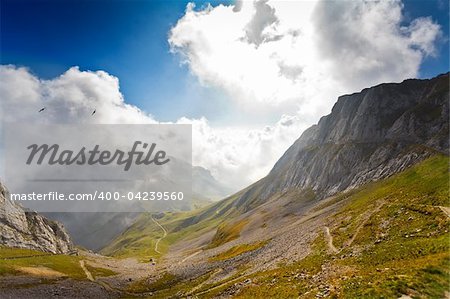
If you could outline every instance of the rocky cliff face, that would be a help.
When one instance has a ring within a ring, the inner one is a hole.
[[[69,236],[62,225],[57,222],[49,220],[35,212],[27,212],[19,205],[7,199],[7,191],[0,183],[0,245],[10,247],[25,248],[54,253],[62,253],[66,254],[75,251]]]
[[[317,198],[323,198],[345,190],[354,188],[370,181],[381,179],[403,170],[438,151],[448,154],[449,144],[449,73],[430,80],[409,80],[396,84],[382,84],[354,94],[340,97],[329,115],[322,117],[318,124],[307,129],[301,136],[285,153],[267,176],[246,190],[234,204],[246,210],[267,200],[274,194],[294,189],[303,190],[313,190]]]

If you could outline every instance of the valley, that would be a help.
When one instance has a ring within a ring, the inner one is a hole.
[[[50,293],[64,294],[66,298],[86,297],[131,298],[443,298],[449,298],[450,271],[449,160],[449,96],[448,73],[429,80],[406,80],[401,83],[382,84],[354,94],[340,97],[330,114],[305,131],[277,162],[267,176],[222,200],[209,202],[187,211],[175,210],[158,213],[142,213],[135,215],[95,253],[80,247],[76,250],[61,225],[39,216],[31,217],[19,207],[6,201],[20,216],[0,212],[2,226],[10,234],[1,234],[9,246],[1,248],[0,280],[1,292],[7,298],[24,297],[47,298]],[[215,182],[207,171],[196,170],[205,178],[204,182]],[[35,221],[46,224],[44,233],[36,229]],[[13,247],[31,248],[35,250],[6,248]]]
[[[180,215],[167,214],[157,222],[168,228],[166,239],[159,239],[162,233],[160,226],[156,222],[153,234],[148,234],[147,245],[154,244],[160,240],[164,254],[156,251],[155,247],[142,251],[141,263],[130,257],[135,254],[121,252],[114,258],[81,251],[79,256],[52,256],[50,260],[40,263],[40,257],[2,261],[1,282],[11,280],[10,274],[31,277],[15,287],[17,293],[23,288],[27,291],[42,288],[43,280],[50,289],[65,289],[66,281],[71,280],[74,287],[82,287],[85,291],[87,285],[92,285],[92,291],[100,290],[110,297],[125,297],[130,296],[159,298],[196,296],[200,298],[220,297],[232,295],[241,298],[268,296],[283,298],[293,297],[314,298],[331,296],[346,297],[399,297],[403,295],[423,297],[440,297],[446,294],[449,274],[450,256],[448,251],[450,218],[440,207],[448,205],[448,157],[437,155],[389,179],[367,185],[351,192],[345,192],[319,202],[315,201],[308,202],[307,207],[295,205],[296,196],[292,195],[282,196],[289,198],[282,209],[276,208],[272,201],[264,205],[241,226],[239,221],[231,228],[222,229],[224,239],[232,238],[226,243],[219,242],[214,231],[208,233],[206,228],[202,233],[179,233],[175,224],[181,221]],[[39,269],[42,265],[60,275],[45,271],[39,274],[23,271],[23,267]],[[96,279],[90,281],[79,265],[82,260]],[[234,229],[240,230],[234,238],[229,237]],[[7,257],[5,252],[12,249],[2,249],[2,258]],[[63,267],[56,259],[66,259]],[[191,212],[198,217],[204,210]],[[279,213],[284,214],[289,214],[277,221]],[[149,257],[156,261],[155,266],[150,262]],[[30,255],[25,249],[21,254]]]

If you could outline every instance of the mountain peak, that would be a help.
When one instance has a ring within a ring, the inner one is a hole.
[[[317,124],[305,130],[299,139],[282,156],[267,176],[247,189],[234,204],[246,210],[270,199],[272,195],[294,189],[301,190],[310,189],[314,191],[316,198],[320,199],[361,185],[370,181],[382,179],[403,170],[407,167],[424,159],[436,151],[448,153],[449,143],[448,137],[449,127],[449,73],[430,79],[409,79],[399,83],[387,83],[364,89],[360,92],[339,97],[330,114],[321,118]]]

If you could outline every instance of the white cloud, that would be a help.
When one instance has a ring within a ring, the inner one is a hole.
[[[42,80],[32,74],[27,68],[10,66],[0,66],[0,101],[2,110],[1,117],[3,121],[10,122],[45,123],[54,123],[58,124],[69,123],[132,124],[161,123],[135,106],[126,104],[119,88],[119,79],[103,71],[81,71],[74,66],[59,77],[49,80]],[[287,143],[291,141],[293,137],[298,135],[300,128],[292,126],[293,122],[285,118],[275,125],[267,127],[261,130],[254,130],[243,128],[212,128],[205,118],[197,119],[183,118],[173,123],[187,123],[193,125],[193,163],[210,169],[218,179],[227,184],[236,188],[242,187],[261,177],[285,148]],[[42,113],[37,112],[43,107],[47,107]],[[96,110],[95,116],[90,115]]]
[[[305,128],[305,124],[299,121],[297,116],[291,117],[285,116],[272,126],[267,126],[261,129],[253,129],[238,127],[226,127],[222,128],[212,127],[204,117],[198,120],[180,119],[177,123],[191,123],[193,126],[193,161],[198,164],[207,168],[220,180],[230,186],[244,187],[249,184],[256,181],[267,173],[276,161],[287,148],[299,135],[301,131]]]
[[[237,105],[254,108],[254,113],[266,110],[292,114],[293,107],[316,118],[331,108],[338,95],[354,91],[386,81],[396,81],[416,76],[423,58],[434,53],[434,44],[441,28],[428,18],[420,18],[404,25],[401,1],[264,1],[239,1],[239,8],[221,5],[198,10],[192,5],[188,5],[186,13],[170,31],[169,42],[173,52],[178,53],[202,83],[223,89]]]
[[[403,25],[402,2],[398,0],[391,1],[319,1],[312,16],[313,22],[317,33],[315,37],[320,55],[325,63],[329,63],[329,73],[348,91],[356,90],[383,82],[396,81],[416,76],[423,58],[435,52],[434,45],[440,33],[440,27],[428,18],[421,18],[413,20],[409,25]]]
[[[136,107],[126,103],[119,89],[119,79],[103,71],[92,72],[88,71],[81,71],[76,67],[71,68],[57,78],[50,80],[41,80],[32,74],[25,67],[18,68],[14,66],[2,66],[0,70],[0,84],[1,106],[3,111],[2,116],[2,121],[26,121],[54,123],[105,123],[109,124],[118,123],[155,123],[152,117]],[[45,113],[36,113],[45,106]],[[90,116],[95,109],[96,111],[95,117]]]
[[[410,35],[410,42],[412,46],[416,46],[424,53],[431,56],[437,56],[436,52],[435,43],[437,37],[441,37],[442,33],[438,24],[434,23],[430,17],[426,17],[424,18],[420,18],[413,20],[410,26],[404,30]]]

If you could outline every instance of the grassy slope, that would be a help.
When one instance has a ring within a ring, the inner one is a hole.
[[[449,217],[442,212],[439,206],[449,206],[449,184],[448,157],[438,155],[388,179],[367,185],[361,188],[337,197],[336,201],[343,201],[343,207],[332,217],[328,221],[334,245],[340,252],[334,253],[328,248],[326,234],[320,234],[313,244],[311,254],[304,259],[269,271],[261,272],[245,277],[233,276],[228,284],[202,285],[195,293],[201,298],[208,298],[219,294],[229,287],[250,278],[252,283],[244,285],[235,296],[243,298],[314,298],[319,294],[350,298],[399,298],[403,293],[415,298],[443,298],[449,286],[450,262],[450,238],[448,232],[450,228]],[[179,292],[187,292],[207,278],[210,273],[193,281],[181,281],[175,277],[159,281],[150,285],[141,285],[139,289],[151,289],[156,292],[156,297],[170,297]],[[241,254],[237,247],[228,254],[232,255]]]
[[[242,230],[248,222],[249,221],[245,219],[236,222],[224,223],[220,225],[219,226],[209,245],[208,244],[208,248],[214,248],[238,238],[239,237]]]
[[[49,255],[43,252],[33,250],[12,248],[0,247],[0,259],[2,259],[0,263],[0,275],[18,275],[23,273],[18,270],[21,267],[46,267],[59,272],[69,277],[76,279],[84,279],[86,278],[85,274],[79,265],[80,258],[76,256],[60,255]],[[3,259],[12,257],[21,257],[23,258],[7,259]]]
[[[182,239],[189,238],[194,238],[203,234],[207,231],[227,222],[224,220],[235,212],[231,205],[236,195],[214,204],[194,211],[186,212],[171,212],[165,213],[163,217],[156,219],[168,232],[168,236],[159,242],[158,249],[162,254],[158,253],[154,250],[156,241],[163,236],[163,231],[151,219],[151,214],[142,214],[137,221],[119,236],[110,244],[101,251],[102,254],[108,255],[120,258],[131,257],[137,257],[146,262],[150,258],[155,257],[159,257],[167,252],[170,245]]]
[[[44,267],[61,273],[61,275],[78,280],[86,280],[86,276],[79,263],[81,257],[77,256],[62,255],[62,254],[55,255],[39,251],[27,249],[14,248],[0,247],[0,276],[17,275],[26,275],[28,274],[20,270],[21,267],[34,268],[39,268]],[[87,265],[87,267],[95,277],[104,277],[117,274],[109,269],[100,268]]]
[[[208,248],[216,247],[239,237],[241,231],[245,225],[245,221],[235,221],[237,216],[242,214],[250,208],[246,205],[241,205],[237,201],[250,189],[254,194],[250,195],[255,197],[257,192],[253,191],[254,186],[260,183],[256,183],[237,193],[223,200],[197,210],[186,212],[166,212],[162,218],[156,219],[168,232],[168,236],[159,242],[158,249],[161,254],[154,251],[156,241],[163,236],[163,231],[151,219],[151,214],[143,214],[129,228],[116,238],[107,246],[101,250],[102,254],[119,258],[136,257],[143,261],[147,261],[151,258],[157,258],[167,253],[169,246],[180,240],[198,237],[212,230],[217,229],[216,234]],[[296,194],[296,198],[302,200],[310,200],[315,194],[310,190],[300,194]]]
[[[443,213],[438,206],[449,206],[449,186],[448,157],[436,156],[390,179],[368,185],[348,195],[341,195],[340,200],[346,200],[347,204],[330,221],[331,234],[334,238],[334,246],[342,251],[333,255],[328,249],[323,235],[315,241],[313,253],[305,259],[294,264],[274,270],[258,274],[253,277],[256,284],[243,289],[239,296],[243,297],[262,296],[285,297],[302,295],[313,298],[317,293],[324,292],[348,298],[397,298],[403,294],[407,294],[414,298],[442,298],[449,285],[450,263],[450,240],[448,232],[450,228],[449,217]],[[347,245],[352,238],[354,239],[351,245]],[[276,284],[272,283],[275,276]]]
[[[240,255],[247,252],[252,251],[253,251],[262,247],[267,244],[267,241],[261,241],[263,242],[259,242],[250,244],[243,244],[237,245],[217,255],[210,258],[209,257],[209,261],[213,262],[216,261],[224,261]]]

